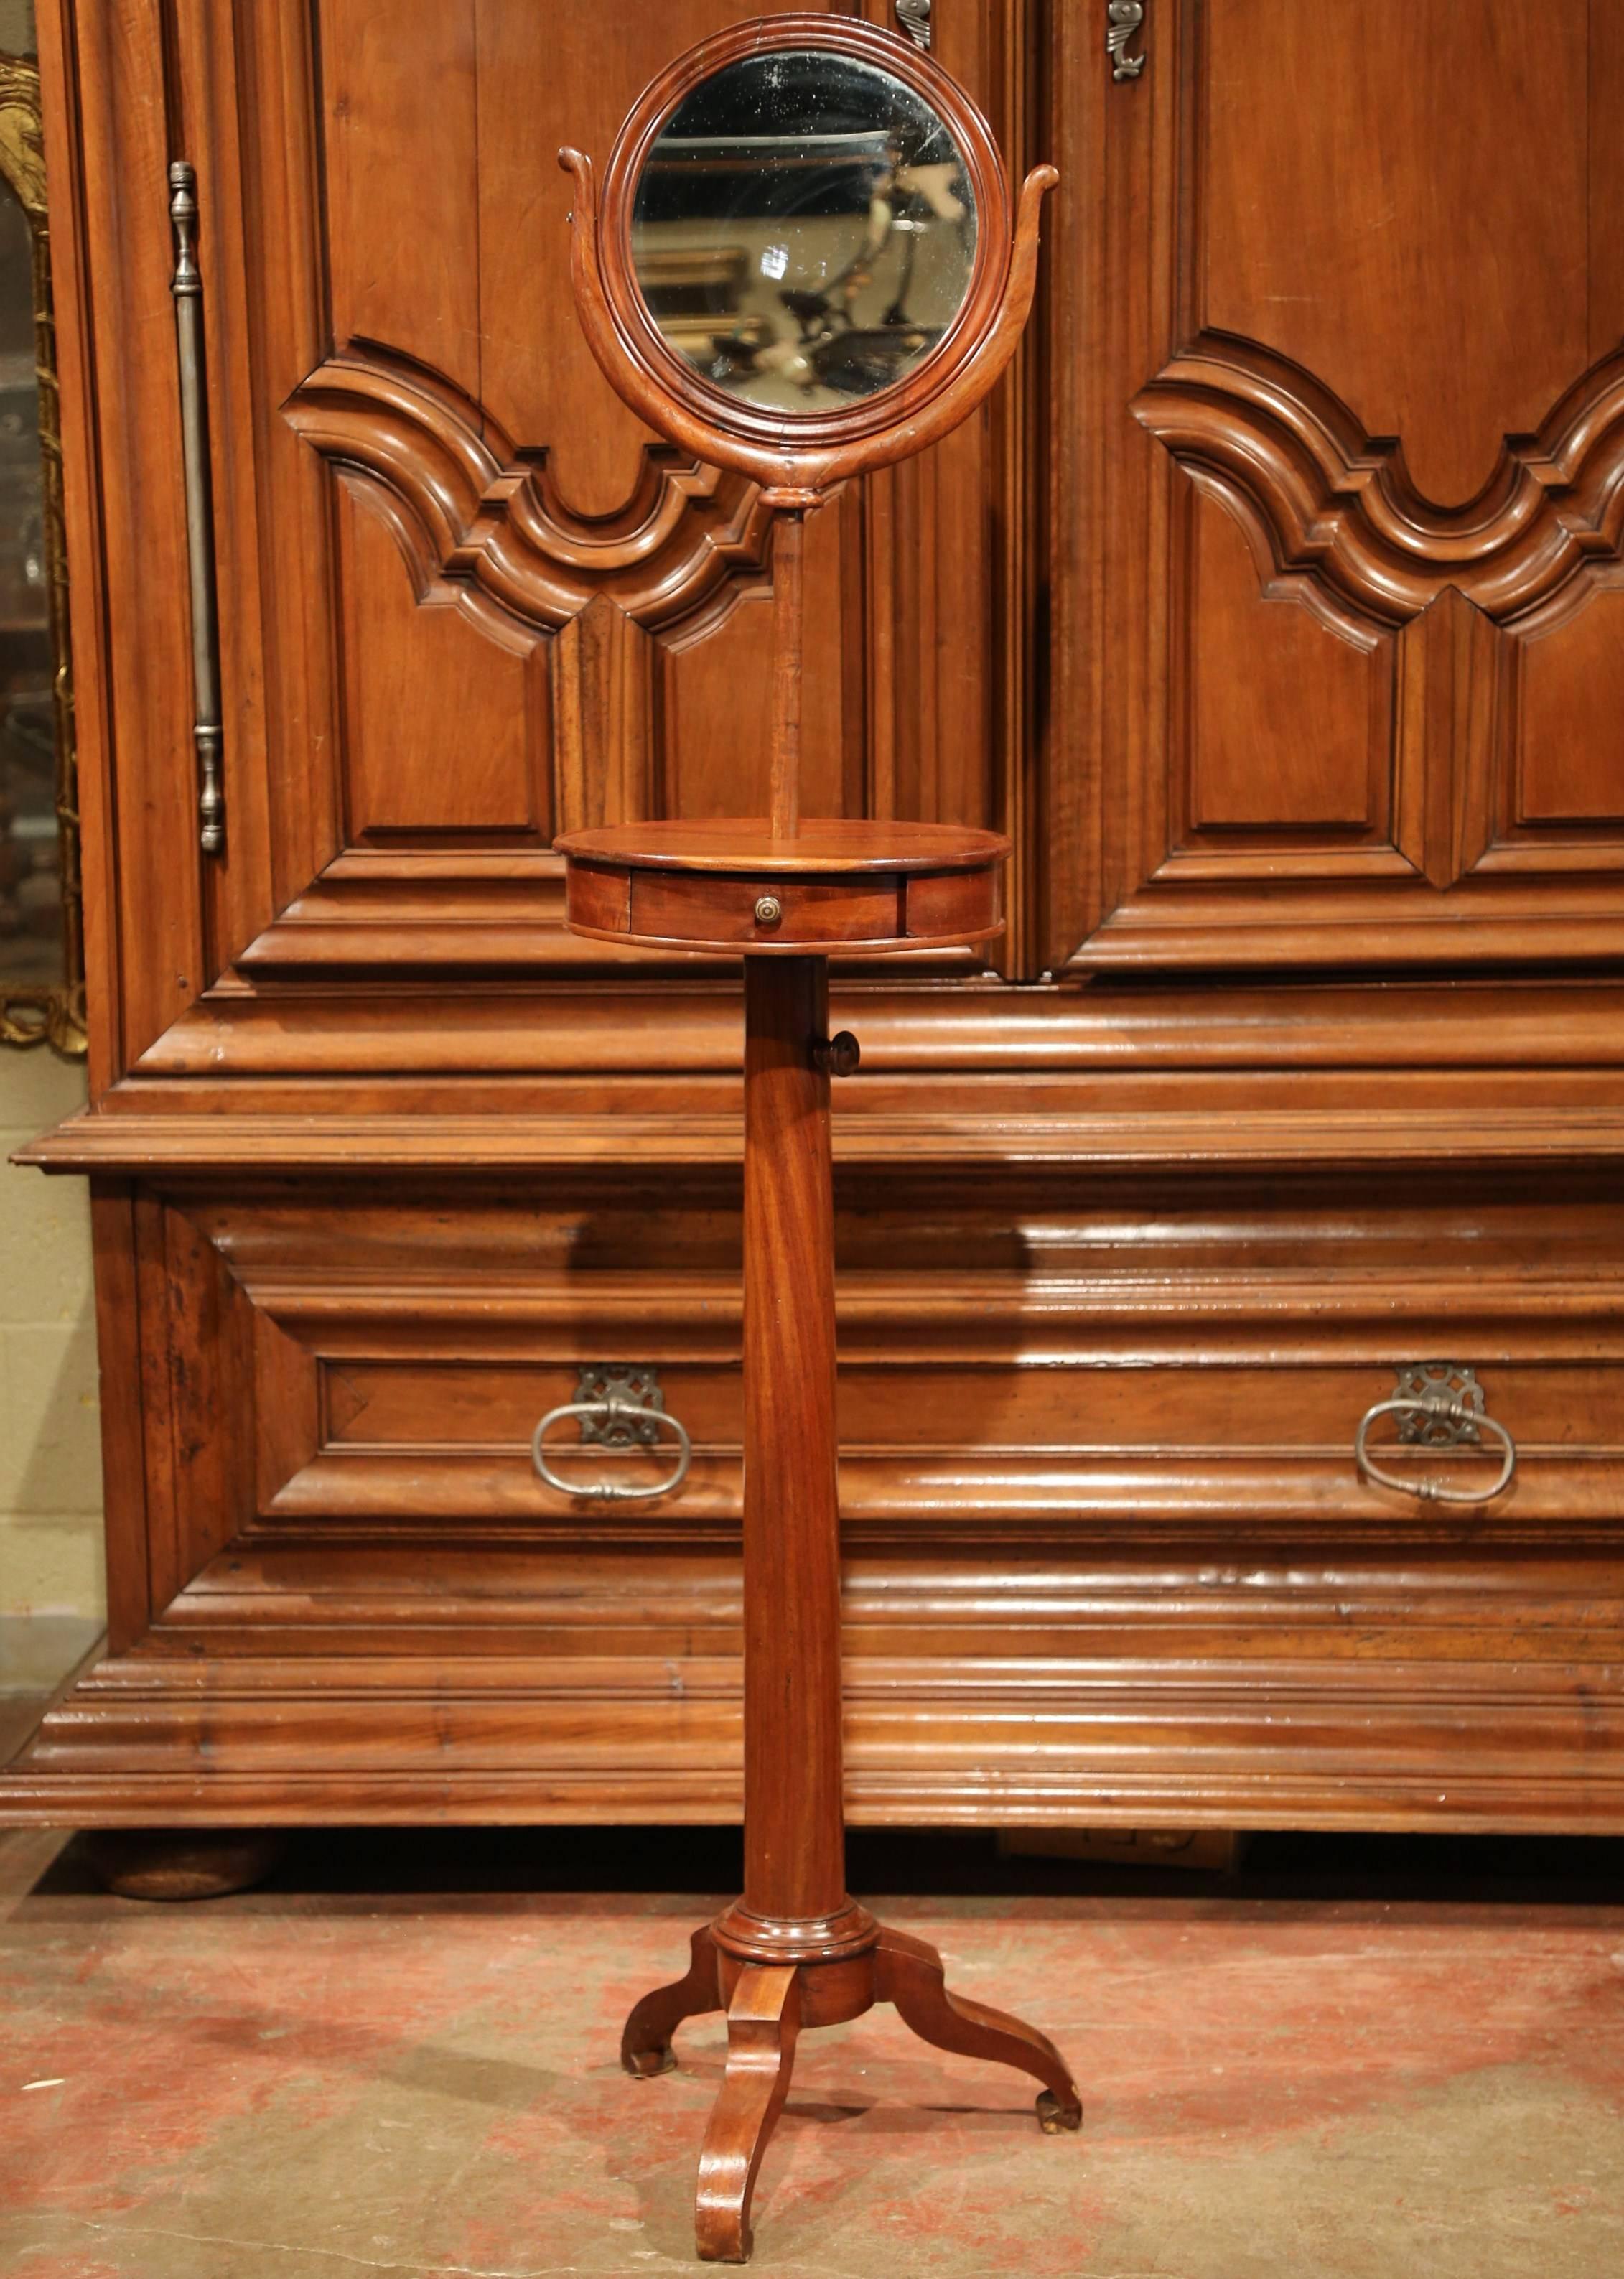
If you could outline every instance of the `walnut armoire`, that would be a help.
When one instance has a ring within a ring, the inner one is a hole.
[[[848,1814],[854,1822],[1604,1829],[1624,1821],[1624,0],[911,0],[897,12],[989,110],[1012,168],[1057,161],[1038,318],[1016,367],[972,424],[919,461],[854,484],[808,527],[807,805],[818,813],[984,824],[1015,840],[1006,940],[834,980],[864,1055],[836,1121]],[[738,974],[574,940],[562,926],[562,829],[763,810],[772,604],[766,518],[750,486],[652,441],[609,391],[573,321],[558,144],[606,145],[632,96],[670,56],[762,0],[40,0],[66,462],[93,1043],[93,1106],[29,1153],[93,1184],[103,1397],[110,1639],[0,1782],[4,1816],[76,1823],[727,1819],[739,1802],[739,1032]],[[611,1366],[652,1370],[695,1448],[681,1492],[637,1506],[570,1504],[533,1476],[535,1420]],[[1498,1450],[1370,1441],[1390,1486],[1355,1462],[1361,1417],[1417,1383],[1484,1408],[1517,1444],[1510,1485],[1475,1504]]]

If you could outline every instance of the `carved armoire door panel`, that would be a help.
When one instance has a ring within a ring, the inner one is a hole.
[[[1065,246],[1053,342],[1060,517],[1050,953],[1058,963],[1254,963],[1614,953],[1624,948],[1624,10],[1616,0],[1439,0],[1403,11],[1385,0],[1150,0],[1140,30],[1143,73],[1115,81],[1093,11],[1062,11],[1057,56]]]
[[[229,1077],[240,1041],[229,1015],[243,991],[448,969],[502,974],[617,963],[563,935],[557,830],[616,817],[764,810],[771,579],[765,520],[747,482],[689,462],[637,426],[592,364],[568,293],[568,185],[555,152],[568,140],[604,157],[632,96],[675,53],[761,0],[578,0],[541,9],[529,0],[141,0],[116,24],[71,10],[73,37],[95,57],[86,125],[99,305],[153,346],[126,407],[110,385],[97,412],[111,503],[143,531],[163,591],[119,596],[114,640],[131,681],[103,722],[109,749],[136,723],[146,802],[119,814],[115,860],[133,886],[122,954],[125,1032],[103,1065],[130,1068],[199,1003],[222,1006],[214,1067]],[[992,729],[1001,710],[993,535],[1013,550],[1018,519],[997,494],[1013,468],[997,406],[914,469],[847,488],[808,528],[808,805],[817,810],[1000,821],[1020,769]],[[196,164],[225,728],[226,848],[204,859],[192,822],[183,552],[163,165],[182,151]],[[1003,102],[1017,9],[938,8],[937,50],[995,111]],[[137,679],[163,723],[131,708]],[[135,147],[156,101],[165,127]],[[863,13],[894,21],[890,0],[866,0]]]

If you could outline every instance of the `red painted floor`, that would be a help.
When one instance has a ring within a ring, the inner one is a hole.
[[[1563,1873],[1541,1879],[1539,1851],[1302,1845],[1237,1887],[1117,1877],[1063,1863],[998,1862],[974,1843],[892,1838],[854,1845],[854,1870],[928,1887],[883,1901],[882,1913],[941,1945],[959,1990],[1015,2008],[1051,2031],[1077,2071],[1088,2108],[1081,2137],[1044,2137],[1023,2080],[917,2045],[888,2012],[802,2039],[793,2090],[757,2192],[755,2271],[788,2279],[950,2279],[1015,2273],[1087,2279],[1620,2279],[1624,2273],[1624,1906],[1608,1904],[1619,1849],[1562,1847]],[[270,1886],[228,1899],[171,1908],[108,1897],[51,1838],[0,1838],[0,2272],[30,2279],[333,2279],[365,2272],[430,2279],[542,2279],[690,2270],[693,2167],[724,2049],[716,2020],[685,2029],[677,2074],[632,2083],[615,2064],[619,2023],[633,1997],[685,1966],[687,1929],[727,1886],[732,1838],[435,1834],[302,1838]],[[695,1865],[716,1870],[710,1895],[625,1889]],[[1487,1895],[1475,1858],[1498,1862]]]

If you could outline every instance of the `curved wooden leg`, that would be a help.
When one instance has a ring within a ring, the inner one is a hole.
[[[876,1957],[876,1999],[892,2002],[910,2029],[924,2041],[946,2050],[1015,2067],[1046,2084],[1037,2102],[1038,2117],[1047,2134],[1081,2127],[1081,2098],[1061,2053],[1046,2037],[1011,2015],[947,1991],[941,1957],[931,1945],[896,1930],[883,1928]]]
[[[696,2208],[696,2244],[701,2260],[743,2263],[751,2253],[750,2203],[761,2160],[789,2088],[801,2010],[796,1967],[747,1964],[741,1969],[728,2009],[729,2049],[724,2080],[708,2129],[701,2157]]]
[[[675,2028],[687,2018],[720,2010],[724,2007],[718,1984],[716,1954],[707,1926],[702,1926],[692,1934],[690,1967],[683,1979],[648,1993],[633,2007],[623,2033],[620,2060],[627,2072],[637,2077],[652,2077],[672,2068],[676,2062],[670,2045]]]

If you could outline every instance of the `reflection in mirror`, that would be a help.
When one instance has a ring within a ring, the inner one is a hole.
[[[674,111],[651,147],[636,187],[632,250],[639,284],[651,317],[667,341],[713,385],[764,408],[801,414],[838,411],[906,379],[957,317],[969,286],[977,220],[962,158],[941,119],[903,81],[874,65],[831,51],[786,50],[741,58],[705,79]]]

